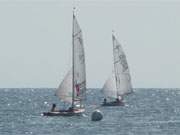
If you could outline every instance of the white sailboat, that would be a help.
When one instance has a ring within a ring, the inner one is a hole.
[[[123,100],[123,96],[132,92],[133,92],[131,80],[131,78],[128,65],[127,63],[126,56],[120,44],[114,35],[115,34],[112,34],[113,48],[114,66],[114,71],[111,76],[107,79],[104,85],[102,90],[104,94],[104,101],[102,105],[105,106],[116,106],[123,105],[125,104],[121,101]],[[107,99],[115,99],[115,101],[108,102]]]
[[[85,60],[84,47],[83,43],[82,32],[77,20],[73,11],[73,17],[72,44],[72,68],[66,75],[64,79],[61,83],[59,87],[56,92],[56,96],[58,96],[59,97],[61,101],[72,104],[71,105],[71,107],[67,110],[55,110],[55,104],[53,107],[51,111],[43,113],[44,115],[49,116],[68,116],[77,115],[82,113],[85,111],[83,101],[85,100],[86,88],[86,75]]]

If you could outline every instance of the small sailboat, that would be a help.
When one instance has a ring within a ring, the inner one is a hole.
[[[66,75],[64,79],[61,83],[55,94],[57,96],[61,99],[60,100],[71,105],[69,109],[59,110],[55,110],[56,105],[54,103],[50,112],[44,112],[43,115],[48,116],[69,116],[78,115],[82,114],[85,110],[83,102],[85,100],[86,88],[86,77],[85,60],[84,47],[83,43],[82,32],[77,20],[73,11],[73,18],[72,45],[72,68]]]
[[[126,58],[126,56],[120,44],[114,35],[115,34],[112,34],[113,50],[114,66],[114,70],[112,74],[106,81],[103,87],[102,91],[104,95],[104,101],[102,105],[103,106],[123,106],[124,104],[123,100],[123,96],[133,92],[131,80],[131,78],[128,65]],[[109,100],[111,101],[107,101],[107,99]]]

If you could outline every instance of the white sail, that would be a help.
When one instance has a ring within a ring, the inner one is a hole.
[[[127,63],[126,56],[120,44],[117,40],[113,34],[112,38],[113,42],[113,48],[114,62],[114,66],[116,82],[117,91],[118,95],[116,96],[123,95],[133,92],[132,91],[131,77],[130,75],[129,68]]]
[[[80,28],[76,18],[74,14],[73,16],[73,40],[72,46],[73,45],[72,53],[73,51],[73,63],[72,67],[73,67],[67,74],[62,82],[56,92],[56,94],[59,98],[65,102],[72,103],[73,107],[76,106],[80,105],[81,108],[81,102],[84,99],[86,90],[86,79],[85,62],[84,47],[83,45],[82,32]],[[79,101],[78,103],[76,102]],[[80,104],[78,104],[79,102]]]
[[[80,100],[80,101],[84,99],[86,90],[86,79],[85,62],[85,58],[84,49],[82,33],[81,29],[79,25],[75,16],[73,14],[73,65],[74,63],[73,68],[74,77],[73,75],[74,87],[74,100]]]
[[[106,81],[104,85],[102,90],[105,97],[108,98],[117,98],[117,92],[115,78],[114,72]]]
[[[60,99],[61,100],[65,102],[72,103],[72,70],[70,70],[66,75],[64,79],[61,83],[55,94],[56,94],[56,97],[57,95]]]

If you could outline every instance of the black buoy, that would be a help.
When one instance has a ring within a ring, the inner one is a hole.
[[[95,110],[92,114],[91,116],[91,120],[94,121],[98,121],[102,120],[103,116],[100,110]]]

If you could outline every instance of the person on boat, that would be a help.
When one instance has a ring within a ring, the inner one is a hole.
[[[56,104],[53,104],[51,110],[51,112],[55,112]]]
[[[76,96],[79,96],[80,94],[80,88],[79,84],[77,84],[75,85],[76,91]]]
[[[117,103],[121,103],[122,101],[122,97],[120,96],[118,96],[118,99],[117,97],[115,102]]]
[[[107,100],[105,97],[103,103],[106,104]]]
[[[120,103],[121,101],[121,97],[119,95],[114,102],[116,103]]]
[[[119,98],[116,98],[116,101],[114,102],[119,103],[120,102]]]
[[[73,112],[73,107],[69,107],[68,112]]]
[[[123,100],[122,96],[118,96],[119,101],[122,102]]]

